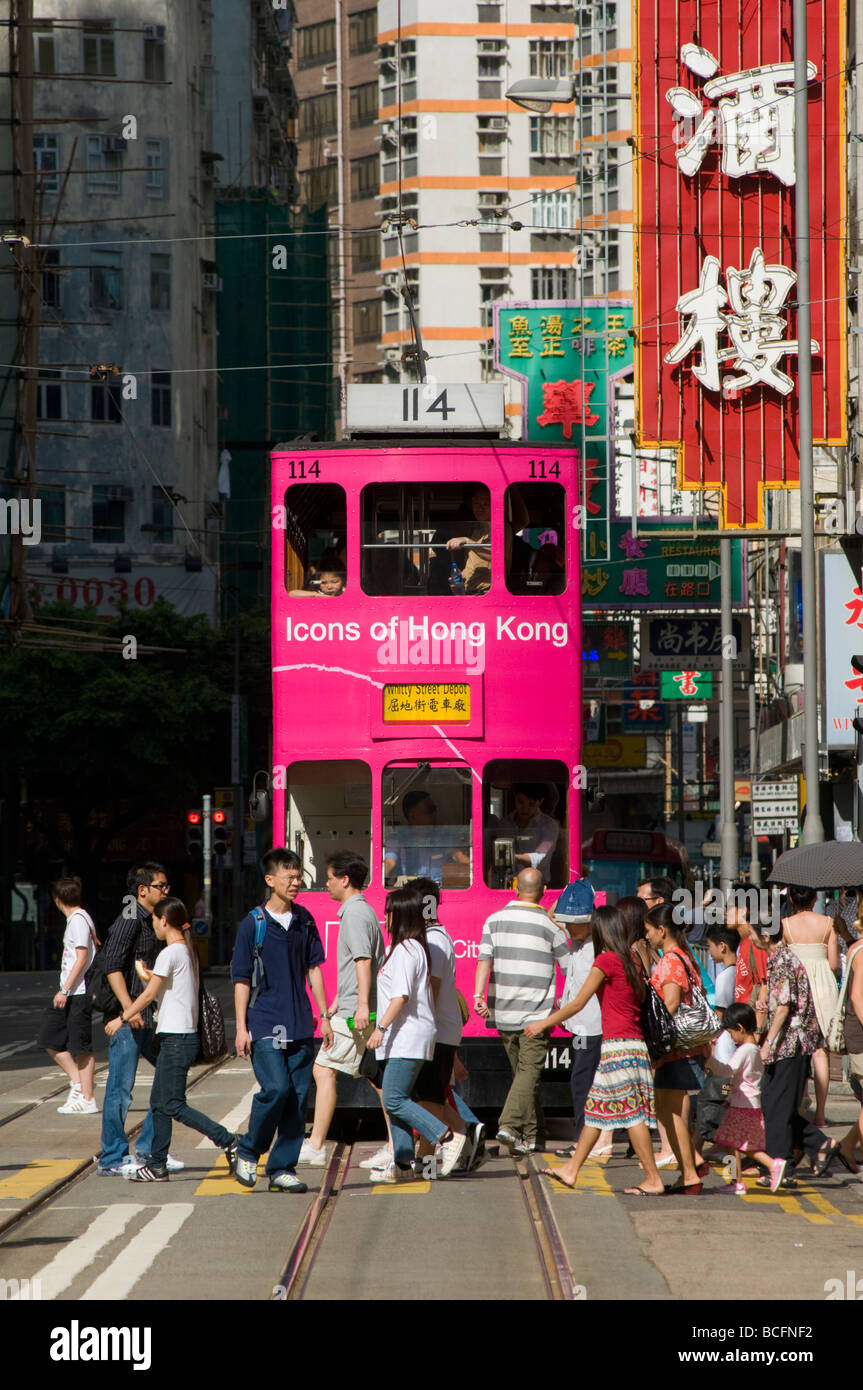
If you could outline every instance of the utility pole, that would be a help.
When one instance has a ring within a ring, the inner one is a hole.
[[[204,915],[212,930],[212,794],[204,794],[202,800],[203,833],[202,838],[203,887]]]
[[[734,816],[734,691],[733,677],[735,648],[732,627],[732,544],[729,537],[720,539],[721,590],[721,642],[722,654],[720,700],[720,730],[719,737],[721,848],[720,871],[720,886],[723,893],[728,894],[738,876],[739,860],[737,827]]]
[[[800,844],[823,842],[824,832],[820,811],[817,657],[817,598],[815,552],[814,466],[813,455],[810,251],[810,196],[808,142],[807,0],[793,0],[794,101],[795,105],[794,134],[796,174],[795,191],[795,229],[797,285],[798,397],[803,643],[804,725],[803,767],[806,786],[806,813]]]
[[[237,587],[234,641],[234,677],[232,699],[231,780],[233,791],[232,893],[231,897],[234,926],[243,917],[243,844],[245,817],[244,794],[241,779],[241,730],[243,711],[239,686],[240,670],[239,589]]]
[[[754,794],[757,769],[757,731],[756,690],[753,682],[748,689],[749,705],[749,736],[750,770],[750,883],[755,886],[761,886],[761,872],[758,854],[758,839],[755,829],[755,799]]]

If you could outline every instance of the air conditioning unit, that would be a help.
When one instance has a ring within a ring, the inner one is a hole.
[[[218,293],[222,291],[222,280],[216,273],[207,272],[202,274],[201,281],[202,289]]]
[[[164,42],[166,38],[166,25],[149,24],[144,26],[144,31],[145,37],[153,41]]]
[[[399,276],[398,272],[385,272],[382,277],[382,283],[384,288],[397,290],[399,285]]]
[[[127,142],[122,136],[108,135],[102,136],[102,151],[106,153],[121,153],[125,152]]]
[[[478,40],[477,47],[479,53],[483,55],[492,55],[505,56],[507,49],[507,41],[504,39],[492,39],[488,40]]]
[[[396,73],[398,68],[397,61],[394,57],[388,57],[378,60],[378,65],[383,72],[390,72],[394,74]]]
[[[487,119],[487,129],[492,130],[500,130],[504,131],[508,129],[508,118],[505,116],[492,116]]]
[[[381,127],[381,139],[383,144],[397,148],[399,142],[398,127],[392,122],[384,122]]]

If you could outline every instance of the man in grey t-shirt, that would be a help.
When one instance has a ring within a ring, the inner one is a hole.
[[[303,1144],[298,1163],[322,1167],[326,1160],[325,1142],[336,1107],[338,1072],[357,1077],[366,1039],[371,1033],[370,1015],[376,1011],[376,977],[385,957],[383,936],[377,915],[366,901],[362,891],[368,875],[368,866],[362,858],[351,852],[335,854],[328,864],[327,890],[338,904],[339,926],[337,953],[337,995],[326,1014],[332,1025],[334,1042],[327,1051],[320,1050],[313,1071],[316,1088],[316,1098],[312,1132]]]

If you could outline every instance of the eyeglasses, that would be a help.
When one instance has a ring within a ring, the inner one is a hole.
[[[154,882],[150,886],[155,889],[157,889],[164,893],[170,892],[170,884],[167,882]]]

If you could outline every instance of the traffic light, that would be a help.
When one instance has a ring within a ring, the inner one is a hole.
[[[229,835],[226,812],[222,810],[214,810],[212,815],[213,827],[213,852],[222,858],[227,854],[229,846]]]
[[[194,859],[199,859],[203,857],[203,815],[201,810],[192,810],[187,813],[186,822],[186,849],[187,857]]]

